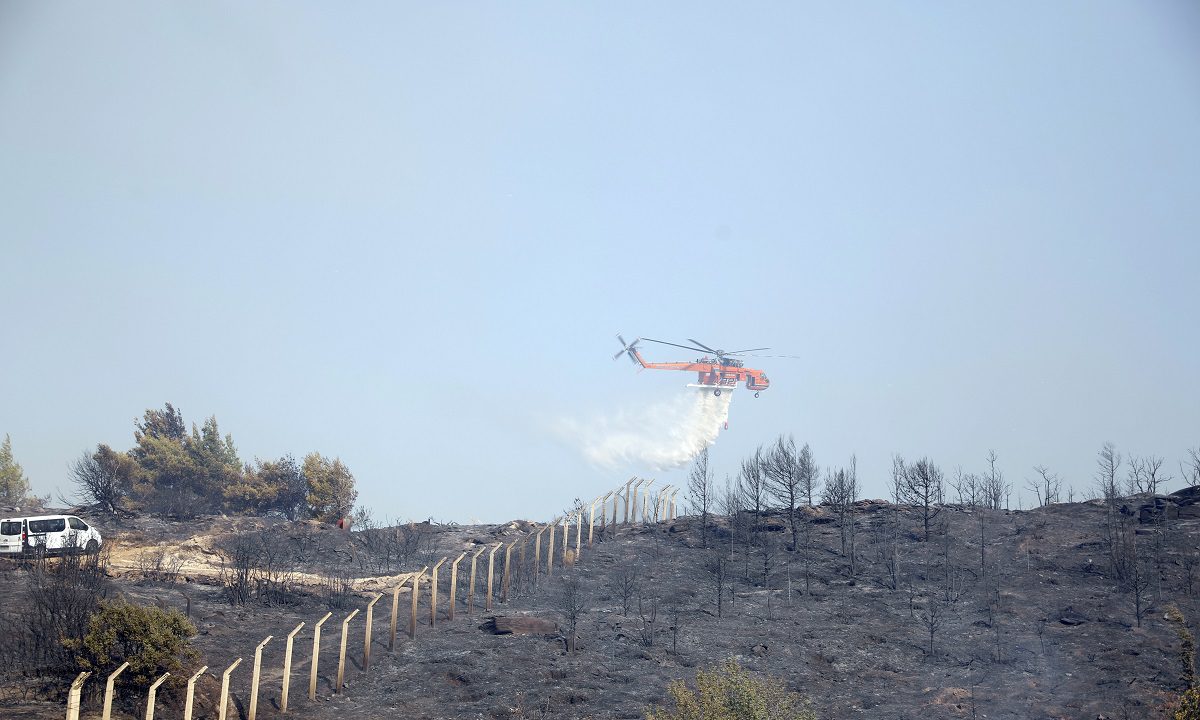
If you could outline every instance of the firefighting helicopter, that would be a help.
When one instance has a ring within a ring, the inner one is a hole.
[[[734,390],[739,381],[744,381],[747,389],[755,391],[754,396],[759,398],[759,391],[767,389],[770,382],[763,371],[744,367],[743,361],[732,357],[749,352],[767,350],[771,348],[756,348],[733,351],[713,349],[694,339],[688,339],[694,346],[685,345],[647,338],[637,338],[629,344],[618,333],[617,337],[623,348],[612,357],[615,361],[625,354],[632,362],[644,368],[666,370],[693,371],[698,373],[698,384],[688,386],[712,389],[715,396],[720,396],[723,390]],[[691,362],[673,362],[657,363],[645,361],[638,351],[637,346],[642,340],[699,352],[705,355]]]

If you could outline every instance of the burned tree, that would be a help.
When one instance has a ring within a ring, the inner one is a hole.
[[[1151,455],[1141,457],[1131,455],[1129,461],[1130,468],[1127,475],[1127,492],[1131,495],[1145,493],[1152,495],[1156,494],[1160,485],[1170,481],[1170,477],[1162,475],[1163,457]]]
[[[687,488],[691,501],[693,512],[701,516],[702,546],[708,548],[707,539],[711,512],[715,503],[715,492],[712,475],[709,463],[709,451],[707,447],[698,454],[693,462],[689,475]]]
[[[1061,480],[1057,474],[1052,472],[1045,465],[1039,465],[1032,468],[1038,475],[1038,477],[1027,481],[1027,488],[1035,492],[1039,506],[1045,506],[1058,502],[1061,484]]]
[[[969,473],[964,474],[959,467],[953,482],[960,504],[970,509],[976,518],[979,532],[980,558],[980,576],[984,575],[986,570],[987,526],[988,511],[991,507],[991,501],[987,491],[988,483],[985,479],[977,475]]]
[[[801,500],[804,489],[800,462],[794,439],[780,435],[775,444],[766,454],[763,470],[766,478],[768,488],[775,500],[786,509],[791,533],[791,549],[798,548],[798,531],[796,513],[797,504]]]
[[[898,464],[902,472],[899,496],[903,502],[916,506],[921,512],[925,541],[929,540],[932,523],[940,512],[944,494],[943,472],[927,456],[911,464],[906,464],[902,458],[897,457]]]
[[[744,542],[745,560],[745,578],[748,583],[750,579],[749,555],[752,547],[757,545],[761,531],[761,519],[767,508],[768,494],[763,470],[764,460],[761,446],[752,456],[743,460],[741,472],[738,479],[738,489],[741,504],[751,515]]]
[[[566,652],[572,652],[576,651],[579,619],[588,611],[588,602],[581,584],[577,575],[573,574],[563,578],[559,600],[559,608],[562,612],[565,623],[566,635]]]
[[[114,451],[108,446],[101,443],[93,454],[85,452],[71,465],[70,472],[80,495],[86,500],[99,505],[108,512],[114,514],[123,509],[133,487],[135,478],[139,470],[137,463],[128,455]]]
[[[633,598],[638,592],[640,588],[640,578],[636,570],[626,564],[616,577],[616,589],[620,596],[622,601],[622,610],[623,616],[628,617]]]
[[[854,504],[857,500],[858,489],[856,467],[856,458],[852,455],[849,467],[828,471],[822,496],[823,503],[829,505],[837,518],[840,534],[842,556],[848,558],[850,576],[854,576],[856,569],[855,557],[856,553],[855,547],[856,525],[853,513]]]
[[[728,560],[721,550],[712,550],[705,556],[703,567],[713,582],[713,586],[718,618],[723,617],[723,599],[728,567]]]
[[[1007,498],[1012,488],[1011,484],[1005,482],[1003,473],[997,468],[998,456],[994,450],[989,450],[986,460],[988,464],[988,472],[981,477],[981,490],[988,507],[994,510],[1003,509]]]

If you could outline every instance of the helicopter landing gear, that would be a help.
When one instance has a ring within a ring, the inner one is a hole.
[[[715,396],[719,396],[721,395],[721,391],[719,388],[714,390],[714,394]]]
[[[754,397],[757,398],[760,396],[760,393],[756,391],[754,394]]]

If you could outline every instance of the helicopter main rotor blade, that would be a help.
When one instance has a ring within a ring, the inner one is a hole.
[[[719,354],[717,350],[712,349],[696,340],[688,337],[688,340],[701,348],[703,348],[709,352],[711,352],[715,354]]]
[[[765,350],[769,350],[770,348],[765,347],[761,348],[754,348],[728,352],[724,353],[726,355],[732,355],[750,352]]]
[[[706,352],[703,349],[694,347],[687,346],[669,342],[659,340],[655,340],[650,338],[643,338],[641,339],[666,345],[687,349],[700,352]],[[707,352],[712,352],[711,350]]]

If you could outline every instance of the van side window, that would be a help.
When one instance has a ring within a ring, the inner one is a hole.
[[[68,521],[70,528],[74,530],[88,530],[88,526],[84,522],[77,518],[71,516]]]
[[[66,522],[64,518],[50,518],[52,519],[32,520],[28,521],[29,532],[32,534],[38,534],[54,532],[63,532],[66,528]]]
[[[0,523],[0,534],[5,535],[21,535],[21,521],[4,521]]]

